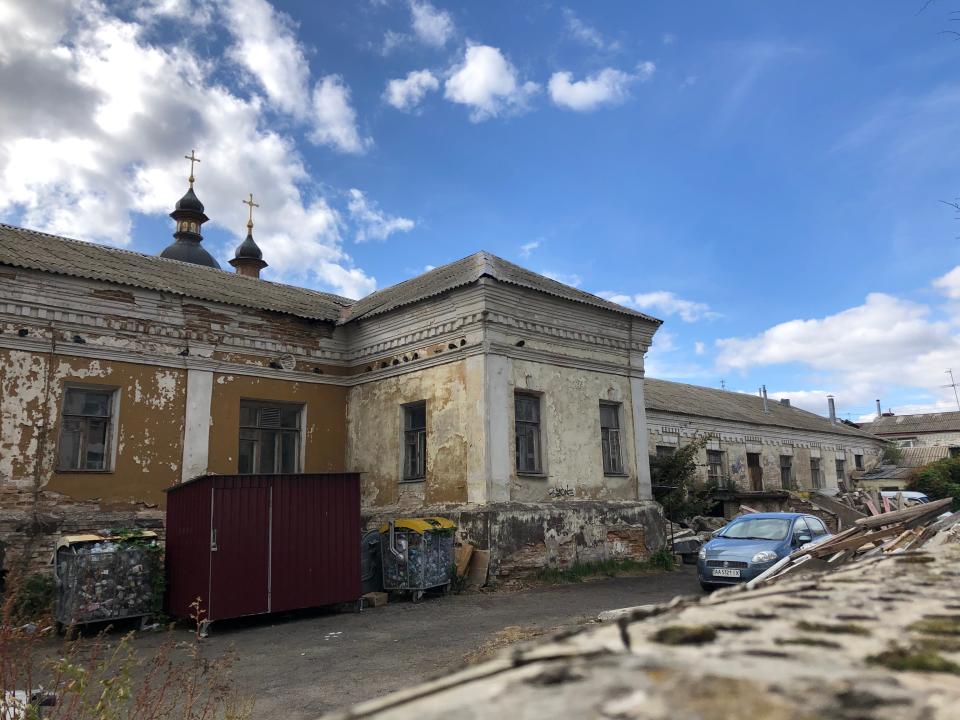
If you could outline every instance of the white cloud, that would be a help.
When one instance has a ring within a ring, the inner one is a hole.
[[[392,79],[388,81],[383,97],[384,101],[398,110],[409,112],[418,106],[428,92],[434,91],[439,88],[439,81],[428,69],[409,72],[405,78]]]
[[[356,236],[356,242],[364,242],[368,240],[384,240],[396,232],[409,232],[415,225],[414,221],[401,217],[389,216],[382,211],[375,202],[368,199],[362,191],[354,188],[349,190],[350,199],[348,205],[348,211],[357,227]]]
[[[582,278],[578,275],[574,273],[560,273],[547,270],[541,270],[539,274],[556,281],[576,288],[582,284]]]
[[[515,68],[497,48],[484,45],[468,45],[462,62],[451,69],[445,85],[445,97],[452,102],[467,105],[470,109],[470,119],[474,122],[480,122],[487,119],[524,110],[528,99],[540,89],[534,82],[520,82]]]
[[[524,244],[520,246],[520,257],[525,258],[529,258],[535,250],[539,248],[541,243],[538,239]]]
[[[574,81],[572,73],[564,71],[554,73],[549,80],[548,87],[552,101],[558,106],[581,112],[594,110],[602,105],[617,105],[625,101],[629,96],[629,88],[632,83],[649,79],[655,71],[655,66],[651,61],[639,64],[636,73],[632,74],[611,68],[606,68],[582,80]]]
[[[286,14],[277,11],[265,0],[225,0],[223,16],[234,41],[227,49],[227,56],[250,74],[263,89],[272,107],[312,126],[309,139],[318,144],[325,144],[345,153],[363,153],[373,142],[368,138],[362,138],[357,128],[356,113],[350,105],[350,92],[340,76],[331,75],[321,78],[310,93],[310,71],[304,50],[296,36],[296,26]]]
[[[372,144],[372,139],[368,137],[361,137],[356,125],[356,114],[350,103],[350,91],[339,75],[328,75],[320,80],[315,86],[313,94],[313,108],[315,125],[310,135],[312,141],[319,144],[327,144],[345,153],[364,153]]]
[[[661,37],[662,44],[667,46],[672,45],[676,43],[677,39],[676,35],[672,33],[663,33]]]
[[[416,36],[425,44],[435,47],[443,47],[456,31],[450,12],[439,10],[426,0],[410,0],[411,26]]]
[[[949,298],[955,300],[960,299],[960,265],[949,271],[949,272],[933,281],[933,286]]]
[[[615,42],[607,42],[599,31],[594,27],[581,20],[570,8],[564,8],[563,13],[568,34],[574,39],[582,44],[600,51],[616,51],[619,47],[619,43]]]
[[[691,323],[706,319],[710,320],[718,318],[720,314],[711,310],[708,304],[682,298],[669,291],[655,291],[653,292],[630,295],[619,293],[605,292],[597,293],[602,297],[619,304],[646,311],[654,311],[666,315],[677,315],[685,322]]]
[[[943,389],[945,368],[957,366],[960,361],[960,336],[952,333],[948,321],[932,319],[930,307],[882,293],[870,293],[863,304],[822,318],[793,320],[778,324],[752,337],[717,340],[719,368],[745,370],[756,367],[799,364],[815,371],[818,385],[829,389],[815,392],[816,410],[822,412],[824,394],[830,391],[849,405],[870,405],[876,397],[882,398],[894,387],[922,388],[931,393],[934,402],[953,395],[951,391]],[[801,397],[798,392],[784,394]]]
[[[133,211],[163,218],[186,188],[187,163],[181,157],[195,147],[203,162],[197,168],[197,191],[213,224],[236,234],[226,247],[209,247],[216,255],[228,257],[244,232],[245,213],[240,201],[252,190],[261,204],[255,234],[268,263],[267,278],[322,285],[351,296],[375,288],[375,280],[355,267],[340,245],[341,214],[319,194],[292,139],[270,129],[263,97],[245,97],[214,79],[222,57],[204,55],[186,44],[160,45],[146,38],[143,24],[121,19],[97,2],[79,1],[53,7],[37,3],[17,5],[16,23],[6,26],[0,46],[0,97],[18,97],[18,103],[0,103],[0,216],[9,221],[50,232],[119,245],[129,245]]]
[[[696,355],[704,355],[706,351],[706,347],[704,342],[700,341],[696,341],[694,345]]]

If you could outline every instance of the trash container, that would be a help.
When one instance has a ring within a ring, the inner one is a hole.
[[[381,559],[383,570],[384,590],[409,592],[413,601],[417,602],[422,598],[425,590],[439,587],[445,591],[449,589],[452,580],[455,561],[454,548],[456,525],[448,519],[440,517],[421,518],[398,518],[380,526]]]
[[[160,565],[160,553],[156,533],[144,531],[104,536],[89,534],[63,536],[58,543],[54,559],[54,575],[56,583],[56,595],[54,618],[60,627],[138,617],[143,621],[160,608],[163,571]]]

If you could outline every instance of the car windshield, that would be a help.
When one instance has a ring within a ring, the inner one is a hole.
[[[719,537],[738,539],[782,540],[786,537],[790,527],[790,520],[780,518],[747,518],[730,524],[720,533]]]

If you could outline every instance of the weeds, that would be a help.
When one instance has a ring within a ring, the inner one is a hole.
[[[630,559],[614,559],[585,563],[576,563],[567,568],[544,568],[536,572],[532,578],[536,581],[549,584],[578,583],[591,578],[604,577],[614,577],[625,574],[669,571],[674,568],[674,561],[672,556],[667,550],[662,550],[650,556],[647,560],[641,561]]]

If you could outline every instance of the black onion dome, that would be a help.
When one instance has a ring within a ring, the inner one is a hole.
[[[250,231],[244,241],[236,248],[235,255],[235,259],[249,259],[262,260],[263,255],[261,250],[254,240]]]
[[[174,243],[169,246],[160,253],[160,257],[198,265],[205,266],[217,269],[221,269],[219,264],[216,259],[201,246],[199,242],[178,238]]]
[[[190,187],[185,194],[176,204],[175,209],[178,210],[186,210],[200,213],[204,213],[204,207],[194,192],[192,187]]]

